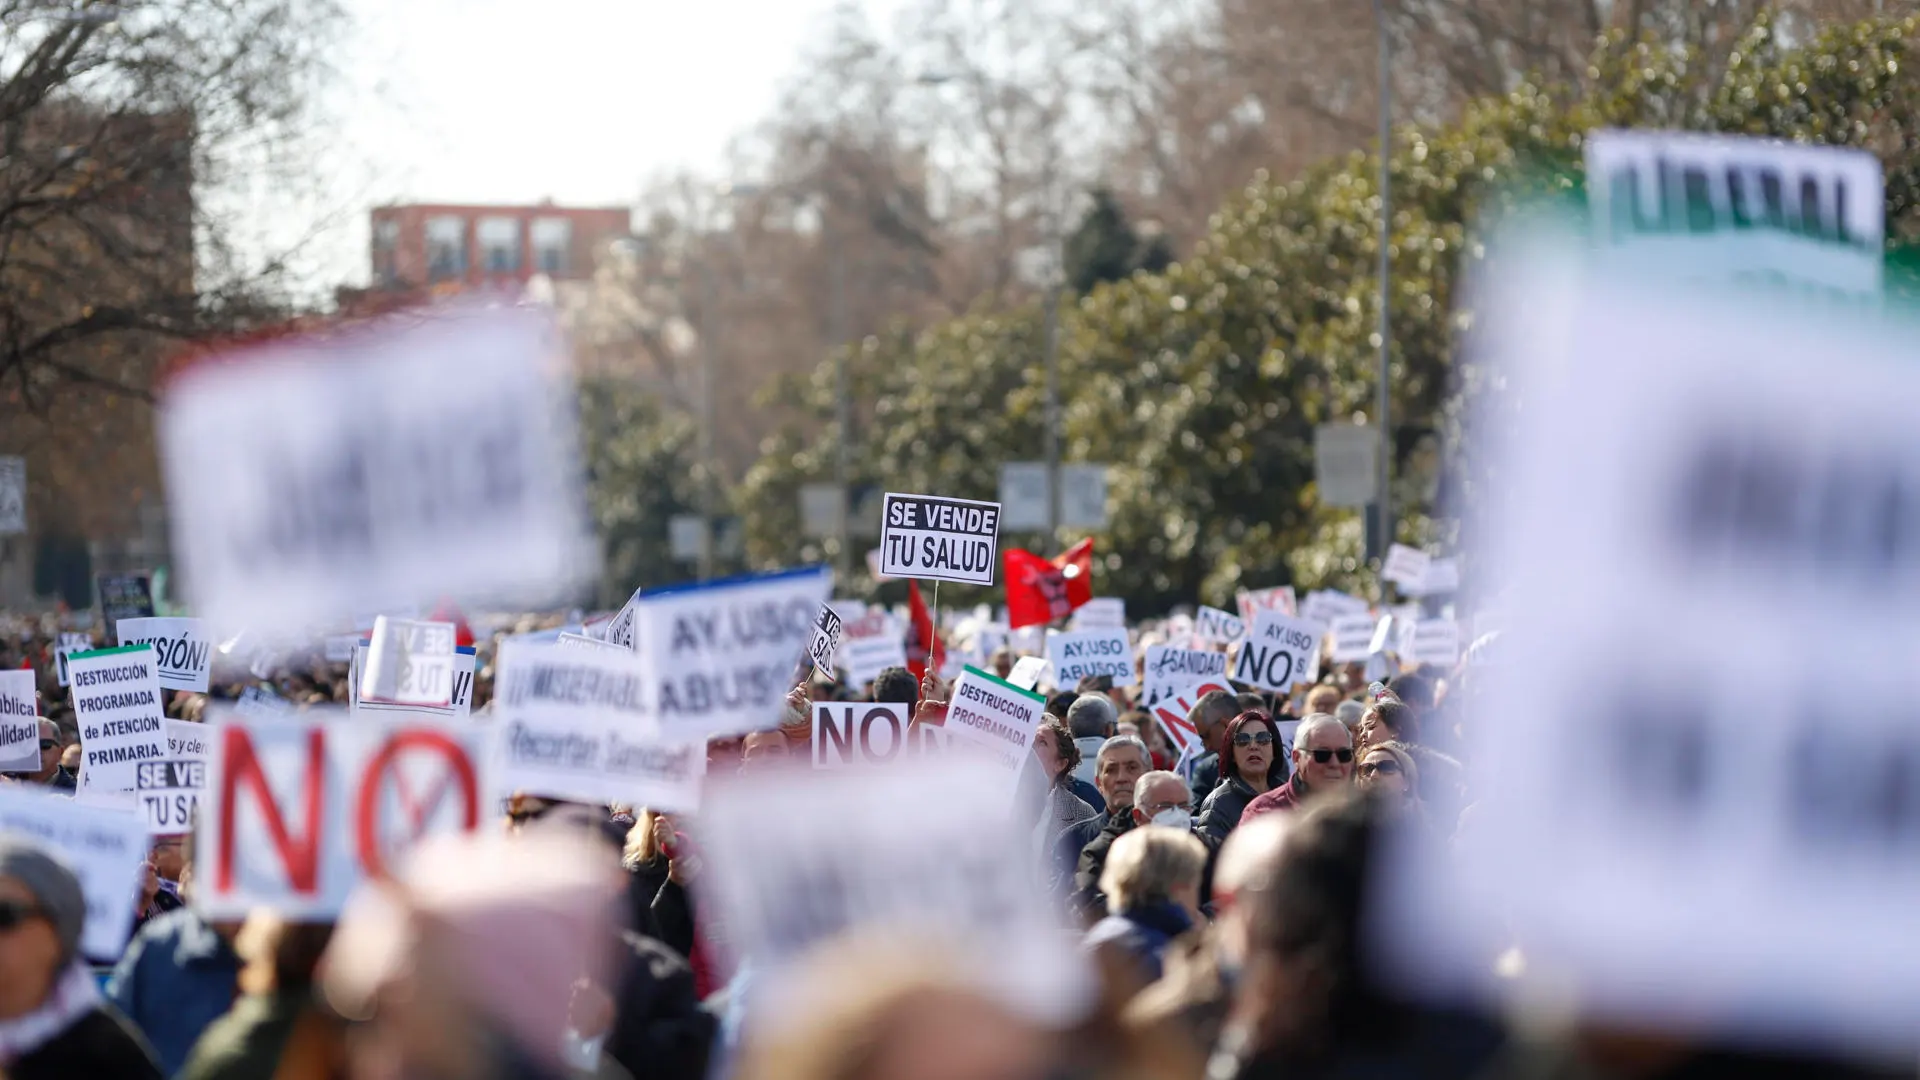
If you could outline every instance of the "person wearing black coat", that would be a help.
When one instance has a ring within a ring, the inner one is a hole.
[[[655,1077],[661,1080],[700,1080],[705,1074],[717,1024],[715,1017],[701,1008],[695,989],[692,969],[678,954],[657,940],[628,931],[621,938],[624,968],[618,984],[613,1022],[601,1050],[635,1077]]]
[[[86,917],[86,899],[75,874],[50,852],[26,840],[0,836],[0,970],[8,973],[0,982],[0,1074],[14,1080],[159,1080],[161,1073],[147,1043],[112,1006],[104,1002],[92,974],[78,956]]]
[[[1247,805],[1261,794],[1285,784],[1289,775],[1286,755],[1275,723],[1263,712],[1247,711],[1234,718],[1222,737],[1221,782],[1205,797],[1195,822],[1216,848],[1238,824]],[[1258,775],[1245,775],[1248,767],[1259,770]],[[1268,742],[1257,742],[1263,735]],[[1243,738],[1245,745],[1236,744]]]
[[[1098,822],[1100,826],[1096,834],[1082,848],[1075,876],[1075,890],[1072,896],[1073,909],[1088,923],[1097,922],[1108,915],[1106,896],[1100,887],[1100,881],[1108,855],[1115,840],[1137,826],[1130,805],[1108,813],[1087,823]]]

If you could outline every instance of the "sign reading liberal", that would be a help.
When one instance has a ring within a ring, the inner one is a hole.
[[[1270,608],[1260,612],[1251,632],[1240,645],[1231,681],[1279,692],[1288,692],[1294,685],[1313,681],[1324,627],[1317,623],[1287,616]]]
[[[1103,629],[1072,632],[1048,632],[1047,653],[1054,670],[1055,684],[1062,688],[1074,688],[1082,678],[1106,676],[1112,678],[1114,686],[1131,686],[1137,683],[1129,639],[1126,629]]]
[[[39,772],[41,760],[38,744],[40,728],[36,702],[36,675],[31,669],[0,671],[0,772]]]
[[[649,591],[639,599],[637,627],[639,652],[656,687],[656,716],[662,735],[670,739],[698,739],[770,729],[779,724],[795,663],[812,638],[816,618],[831,589],[831,573],[826,567],[812,567]]]
[[[890,577],[926,579],[985,585],[994,584],[1001,504],[934,496],[886,493],[881,553],[881,572]]]
[[[1030,754],[1033,737],[1046,706],[1043,697],[969,665],[954,686],[944,725],[949,745],[957,753],[973,752],[1004,771],[1009,799]]]
[[[230,720],[217,726],[201,806],[194,872],[196,908],[211,919],[240,918],[257,905],[271,907],[291,919],[328,919],[337,915],[350,892],[364,879],[386,875],[407,847],[429,833],[475,831],[485,817],[487,800],[482,743],[488,729],[408,716],[344,724],[311,710],[296,717],[271,720]]]
[[[72,697],[83,748],[83,763],[79,785],[82,790],[109,792],[135,791],[138,763],[159,760],[166,756],[166,737],[156,654],[150,645],[136,645],[72,654],[69,659]]]
[[[213,650],[207,634],[204,620],[192,618],[131,618],[119,620],[115,626],[120,645],[149,644],[155,650],[160,686],[171,689],[204,692],[208,690]]]

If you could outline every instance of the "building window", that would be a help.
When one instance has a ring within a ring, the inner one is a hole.
[[[372,232],[374,271],[376,284],[387,287],[397,284],[397,251],[399,223],[390,217],[374,221]]]
[[[566,218],[544,217],[534,219],[530,228],[536,269],[541,273],[551,276],[564,276],[569,273],[571,237],[571,222]]]
[[[464,218],[448,215],[428,218],[425,227],[429,281],[439,281],[464,277],[466,269],[466,224]]]
[[[477,234],[485,271],[489,274],[515,274],[519,272],[521,259],[520,224],[514,217],[482,217],[477,223]]]

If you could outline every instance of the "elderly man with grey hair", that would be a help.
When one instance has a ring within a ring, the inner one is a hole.
[[[1293,774],[1287,783],[1255,798],[1246,807],[1240,819],[1241,826],[1266,813],[1291,810],[1323,793],[1348,789],[1352,779],[1354,756],[1352,734],[1341,720],[1332,714],[1318,713],[1307,716],[1295,731],[1292,754]]]
[[[1105,741],[1095,755],[1094,783],[1107,805],[1102,815],[1065,830],[1056,843],[1055,858],[1063,862],[1071,855],[1076,866],[1071,907],[1090,923],[1106,916],[1105,901],[1099,886],[1100,874],[1113,841],[1144,820],[1136,812],[1136,800],[1149,795],[1157,797],[1165,793],[1146,783],[1152,777],[1168,777],[1179,783],[1181,803],[1190,801],[1184,781],[1172,773],[1151,773],[1151,756],[1144,742],[1133,736],[1116,736]]]
[[[1093,784],[1096,756],[1106,741],[1116,734],[1117,714],[1113,704],[1104,695],[1088,693],[1078,696],[1068,708],[1064,718],[1080,751],[1081,763],[1074,772],[1074,779]],[[1095,802],[1097,809],[1102,804]]]

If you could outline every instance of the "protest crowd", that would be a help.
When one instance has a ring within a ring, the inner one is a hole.
[[[1140,616],[1101,590],[1093,536],[1051,555],[1002,546],[1001,504],[945,494],[887,494],[867,601],[816,566],[636,590],[616,611],[552,610],[598,572],[565,421],[534,404],[559,397],[542,317],[510,305],[478,306],[308,344],[327,364],[239,354],[170,383],[157,413],[187,606],[157,604],[146,576],[102,577],[99,610],[0,619],[0,1077],[6,1080],[602,1079],[673,1080],[1088,1080],[1427,1077],[1473,1080],[1911,1075],[1920,1057],[1905,923],[1920,770],[1894,722],[1864,732],[1825,712],[1785,713],[1769,673],[1843,640],[1877,672],[1911,666],[1897,512],[1901,479],[1808,485],[1753,449],[1790,435],[1850,466],[1896,465],[1914,364],[1882,363],[1828,413],[1774,356],[1847,351],[1794,325],[1589,283],[1561,380],[1536,398],[1503,552],[1517,563],[1510,591],[1463,589],[1463,570],[1497,576],[1442,545],[1382,544],[1371,597],[1282,583]],[[1490,338],[1568,302],[1555,276],[1523,263],[1511,304],[1489,303]],[[1665,385],[1734,340],[1720,383]],[[997,602],[941,609],[940,582],[990,588]],[[1579,477],[1593,505],[1552,502],[1563,474]],[[1703,418],[1689,392],[1748,396]],[[1875,949],[1827,950],[1832,942],[1886,927]],[[1835,550],[1871,552],[1834,584]]]

